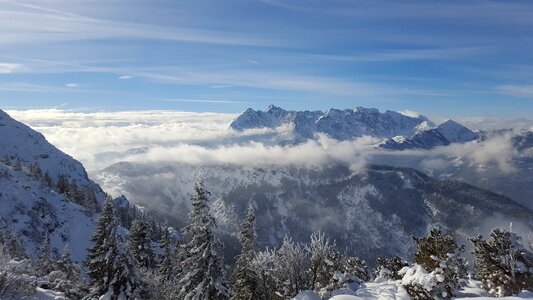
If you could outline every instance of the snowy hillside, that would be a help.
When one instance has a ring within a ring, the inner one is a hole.
[[[95,179],[112,193],[124,193],[132,202],[157,210],[171,217],[182,219],[188,211],[190,192],[195,181],[202,178],[215,200],[214,207],[218,222],[226,233],[235,234],[248,204],[252,202],[257,208],[260,246],[277,246],[287,232],[299,241],[306,241],[312,231],[322,230],[335,239],[341,248],[357,249],[357,255],[371,261],[378,255],[398,255],[406,257],[413,247],[411,236],[423,234],[433,224],[440,224],[453,230],[464,238],[488,227],[488,223],[495,215],[503,217],[494,220],[493,225],[508,226],[510,220],[531,229],[532,212],[509,199],[460,182],[434,180],[412,169],[374,166],[356,173],[345,166],[337,165],[321,168],[282,167],[278,166],[259,168],[227,166],[195,166],[183,164],[165,165],[134,163],[120,163],[103,170]],[[231,246],[236,241],[227,240],[226,244]]]
[[[0,218],[10,231],[15,233],[22,241],[28,255],[35,256],[35,250],[49,234],[52,249],[56,254],[61,254],[65,245],[69,246],[74,260],[79,262],[85,259],[86,249],[89,245],[89,238],[94,227],[93,223],[100,207],[104,200],[105,195],[100,186],[89,179],[85,170],[81,164],[46,141],[43,135],[10,117],[4,112],[0,110]]]
[[[43,174],[48,172],[52,180],[57,182],[58,178],[62,175],[70,182],[74,179],[79,187],[81,186],[93,188],[100,203],[103,203],[104,195],[100,187],[90,180],[82,164],[70,156],[58,149],[47,141],[43,135],[24,124],[15,120],[0,109],[0,159],[6,160],[7,159],[14,161],[20,159],[22,165],[28,166],[32,164],[38,163]]]
[[[28,255],[35,256],[44,238],[49,235],[52,251],[57,255],[61,255],[64,247],[68,244],[74,261],[80,262],[85,259],[86,249],[90,246],[89,238],[94,228],[93,222],[97,216],[86,208],[74,203],[64,195],[53,191],[41,181],[37,180],[27,173],[22,171],[16,171],[13,167],[0,163],[0,213],[0,217],[10,231],[15,232],[22,241]]]

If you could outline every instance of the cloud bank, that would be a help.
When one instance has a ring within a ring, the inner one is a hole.
[[[268,140],[273,136],[284,138],[290,138],[292,128],[284,127],[276,129],[256,129],[238,133],[228,127],[236,115],[232,114],[171,111],[80,112],[57,109],[35,109],[21,111],[6,111],[15,118],[28,124],[36,130],[44,134],[51,143],[82,162],[90,172],[96,172],[114,163],[121,161],[204,164],[229,164],[254,166],[295,164],[307,166],[311,165],[318,166],[331,163],[340,163],[351,165],[354,170],[362,168],[367,162],[411,166],[422,170],[430,174],[438,174],[462,164],[467,164],[481,171],[489,166],[495,166],[501,171],[507,173],[514,171],[513,159],[518,155],[511,144],[511,133],[496,137],[482,143],[456,144],[431,150],[414,150],[395,152],[376,149],[377,138],[364,137],[351,141],[337,141],[322,135],[315,140],[296,145],[280,145],[274,140]],[[487,123],[487,118],[478,118],[471,121],[478,124]],[[500,124],[493,119],[491,125]],[[261,137],[254,141],[253,137]]]

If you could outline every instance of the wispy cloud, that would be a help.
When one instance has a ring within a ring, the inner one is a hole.
[[[116,79],[123,80],[128,80],[134,78],[134,76],[128,75],[124,75],[120,76]]]
[[[497,87],[497,91],[498,91],[503,94],[519,97],[533,98],[533,85],[504,85]]]
[[[9,74],[14,72],[22,68],[22,66],[21,64],[13,63],[0,63],[0,74]]]
[[[420,49],[397,49],[385,51],[376,51],[350,55],[324,55],[320,54],[316,55],[309,55],[313,58],[334,61],[357,62],[375,62],[398,61],[423,60],[449,60],[464,57],[469,57],[489,52],[491,49],[487,47],[460,47],[458,48],[442,48]]]
[[[260,63],[256,61],[251,59],[249,59],[245,60],[251,64],[259,66],[261,65]]]
[[[76,88],[80,87],[80,84],[78,83],[69,83],[65,84],[65,87],[70,88]]]
[[[67,89],[64,87],[48,85],[44,85],[28,83],[20,82],[10,82],[6,83],[0,83],[0,91],[13,92],[27,92],[50,93],[57,93],[66,91]]]
[[[237,101],[230,100],[214,99],[162,99],[159,101],[176,102],[180,102],[199,103],[208,103],[227,104],[246,104],[249,102]]]
[[[468,1],[448,3],[430,2],[405,1],[400,5],[396,5],[392,2],[385,4],[372,1],[355,1],[334,0],[326,3],[322,1],[307,1],[297,0],[293,1],[273,0],[259,0],[266,4],[290,10],[316,14],[357,17],[365,20],[372,19],[402,19],[407,18],[440,19],[453,19],[455,23],[462,21],[472,23],[472,22],[485,24],[490,22],[507,23],[531,24],[533,21],[530,16],[533,9],[528,3],[521,3],[505,1],[503,2],[475,2]],[[471,11],[476,11],[476,14],[472,14]]]
[[[276,46],[276,42],[235,33],[202,29],[182,26],[178,27],[171,27],[116,21],[90,17],[61,9],[50,8],[46,6],[15,1],[0,0],[0,27],[4,33],[0,37],[0,44],[49,42],[119,38],[139,38],[144,39],[177,41],[229,45],[254,46]],[[34,27],[30,24],[40,24]]]

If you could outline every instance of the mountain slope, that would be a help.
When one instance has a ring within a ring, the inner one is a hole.
[[[436,131],[443,135],[450,143],[462,143],[470,141],[475,139],[478,137],[477,134],[472,131],[464,126],[450,119],[440,124],[436,127]]]
[[[459,235],[475,235],[493,216],[499,216],[500,224],[492,224],[507,227],[509,220],[531,228],[529,221],[533,219],[533,212],[505,197],[465,184],[454,181],[437,181],[413,169],[378,166],[370,166],[363,172],[353,172],[347,166],[337,165],[320,168],[303,168],[292,166],[272,166],[260,168],[225,166],[162,165],[133,163],[119,163],[104,170],[96,178],[103,186],[125,194],[134,202],[167,212],[168,216],[185,216],[189,206],[189,194],[195,181],[201,177],[215,200],[214,209],[219,224],[226,237],[226,243],[230,252],[236,243],[235,236],[249,202],[256,206],[259,234],[259,245],[273,247],[278,245],[285,234],[291,234],[296,241],[306,241],[312,231],[323,231],[336,239],[338,246],[372,261],[376,255],[393,255],[408,256],[413,247],[411,235],[424,235],[431,225],[438,224],[449,228]]]
[[[68,244],[73,260],[79,262],[85,259],[86,248],[90,246],[89,238],[94,228],[93,223],[97,215],[86,208],[72,202],[65,195],[54,192],[41,181],[34,178],[29,174],[23,171],[17,171],[11,166],[0,162],[0,213],[0,218],[10,231],[15,233],[22,242],[27,254],[31,256],[35,256],[40,245],[45,237],[49,235],[52,251],[58,254],[62,254],[63,248]]]
[[[89,239],[94,228],[93,224],[100,206],[105,199],[105,195],[100,186],[89,179],[82,164],[53,146],[39,133],[12,118],[0,109],[0,218],[10,231],[15,233],[23,243],[28,255],[33,256],[45,237],[49,234],[52,250],[56,253],[61,254],[64,246],[68,244],[74,261],[84,260],[86,249],[89,245]]]
[[[48,172],[52,179],[57,182],[60,175],[64,176],[70,181],[75,180],[79,186],[90,187],[94,189],[99,199],[104,199],[104,194],[100,187],[90,180],[82,164],[60,150],[48,142],[42,134],[32,129],[26,125],[15,120],[2,110],[0,110],[0,158],[4,160],[9,160],[14,161],[19,158],[22,165],[28,166],[37,162],[43,173]]]

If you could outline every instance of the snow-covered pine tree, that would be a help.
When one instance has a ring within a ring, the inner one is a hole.
[[[0,243],[3,247],[5,252],[9,253],[9,256],[14,258],[20,260],[27,258],[26,251],[25,251],[21,241],[17,235],[7,228],[7,224],[3,218],[0,218]]]
[[[375,276],[380,278],[397,280],[401,280],[402,276],[398,274],[400,270],[408,265],[408,263],[397,256],[392,258],[378,257],[376,259]]]
[[[246,219],[242,222],[240,235],[241,253],[238,257],[232,272],[231,281],[232,292],[231,299],[240,300],[248,300],[265,298],[260,294],[259,283],[259,279],[253,271],[252,262],[255,257],[257,247],[256,242],[257,239],[255,215],[253,207],[250,204]]]
[[[22,163],[20,158],[18,156],[15,161],[14,166],[13,166],[15,171],[21,171],[22,169]]]
[[[42,171],[38,162],[34,162],[36,163],[30,165],[30,173],[33,177],[37,179],[41,179],[42,177]]]
[[[58,192],[61,193],[65,193],[68,191],[69,187],[68,181],[64,175],[59,175],[57,185],[56,187]]]
[[[50,283],[52,289],[58,291],[64,292],[67,297],[71,299],[80,299],[89,292],[86,285],[82,278],[80,270],[77,265],[72,262],[68,245],[65,245],[62,256],[54,262],[55,270],[46,275],[45,277]]]
[[[159,261],[160,261],[159,266],[159,272],[164,279],[168,280],[173,277],[173,269],[176,261],[174,257],[176,249],[175,245],[172,240],[170,234],[170,227],[165,227],[160,243],[163,252],[160,256]]]
[[[189,235],[192,239],[187,244],[183,245],[183,257],[180,263],[180,271],[178,278],[179,290],[175,298],[187,300],[212,300],[225,299],[229,298],[228,286],[226,281],[223,260],[222,249],[222,245],[215,234],[216,223],[210,211],[210,206],[208,197],[209,193],[204,187],[202,183],[195,183],[195,193],[191,200],[192,208],[189,215],[191,224],[184,229],[185,233]]]
[[[96,212],[100,210],[100,206],[96,197],[95,191],[93,187],[84,187],[83,190],[83,206],[84,206],[88,208],[92,211]]]
[[[99,299],[102,295],[112,300],[121,299],[134,299],[138,296],[140,284],[132,255],[128,248],[124,246],[120,236],[117,234],[118,224],[116,218],[113,198],[108,197],[103,210],[98,220],[96,228],[91,239],[94,245],[88,251],[86,265],[91,281],[92,291],[85,299]]]
[[[70,250],[67,243],[64,248],[62,256],[57,260],[56,264],[58,267],[58,269],[65,273],[68,277],[77,276],[79,275],[79,271],[72,261],[71,256]]]
[[[143,215],[141,218],[134,221],[130,229],[130,247],[131,251],[139,266],[143,268],[151,268],[155,266],[155,257],[154,252],[152,248],[152,243],[148,226],[146,215]]]
[[[37,270],[40,275],[46,275],[55,269],[54,262],[51,257],[50,239],[48,234],[46,234],[39,248],[37,260]]]
[[[47,187],[52,187],[53,185],[53,181],[48,171],[45,171],[43,178],[43,181]]]
[[[6,230],[4,234],[4,239],[3,243],[5,248],[13,258],[20,260],[28,258],[27,257],[27,255],[23,245],[22,242],[19,237],[15,232],[8,230]]]
[[[0,241],[0,299],[22,299],[30,298],[35,292],[35,277],[32,276],[34,271],[31,266],[29,260],[16,260],[12,255],[11,257],[10,252],[2,241]]]
[[[477,271],[476,277],[483,282],[484,288],[491,294],[495,296],[506,296],[516,294],[523,289],[533,290],[533,253],[529,252],[519,243],[520,237],[511,232],[499,229],[495,229],[490,233],[491,239],[486,241],[479,235],[471,240],[474,245],[474,249],[473,253],[475,257],[474,266]]]
[[[432,228],[429,236],[419,238],[413,237],[416,245],[415,260],[416,264],[422,266],[427,272],[435,275],[436,282],[431,291],[431,295],[439,295],[439,297],[451,298],[455,292],[461,285],[463,280],[467,275],[466,262],[461,255],[464,251],[464,246],[458,246],[451,235],[443,235],[439,228]]]

